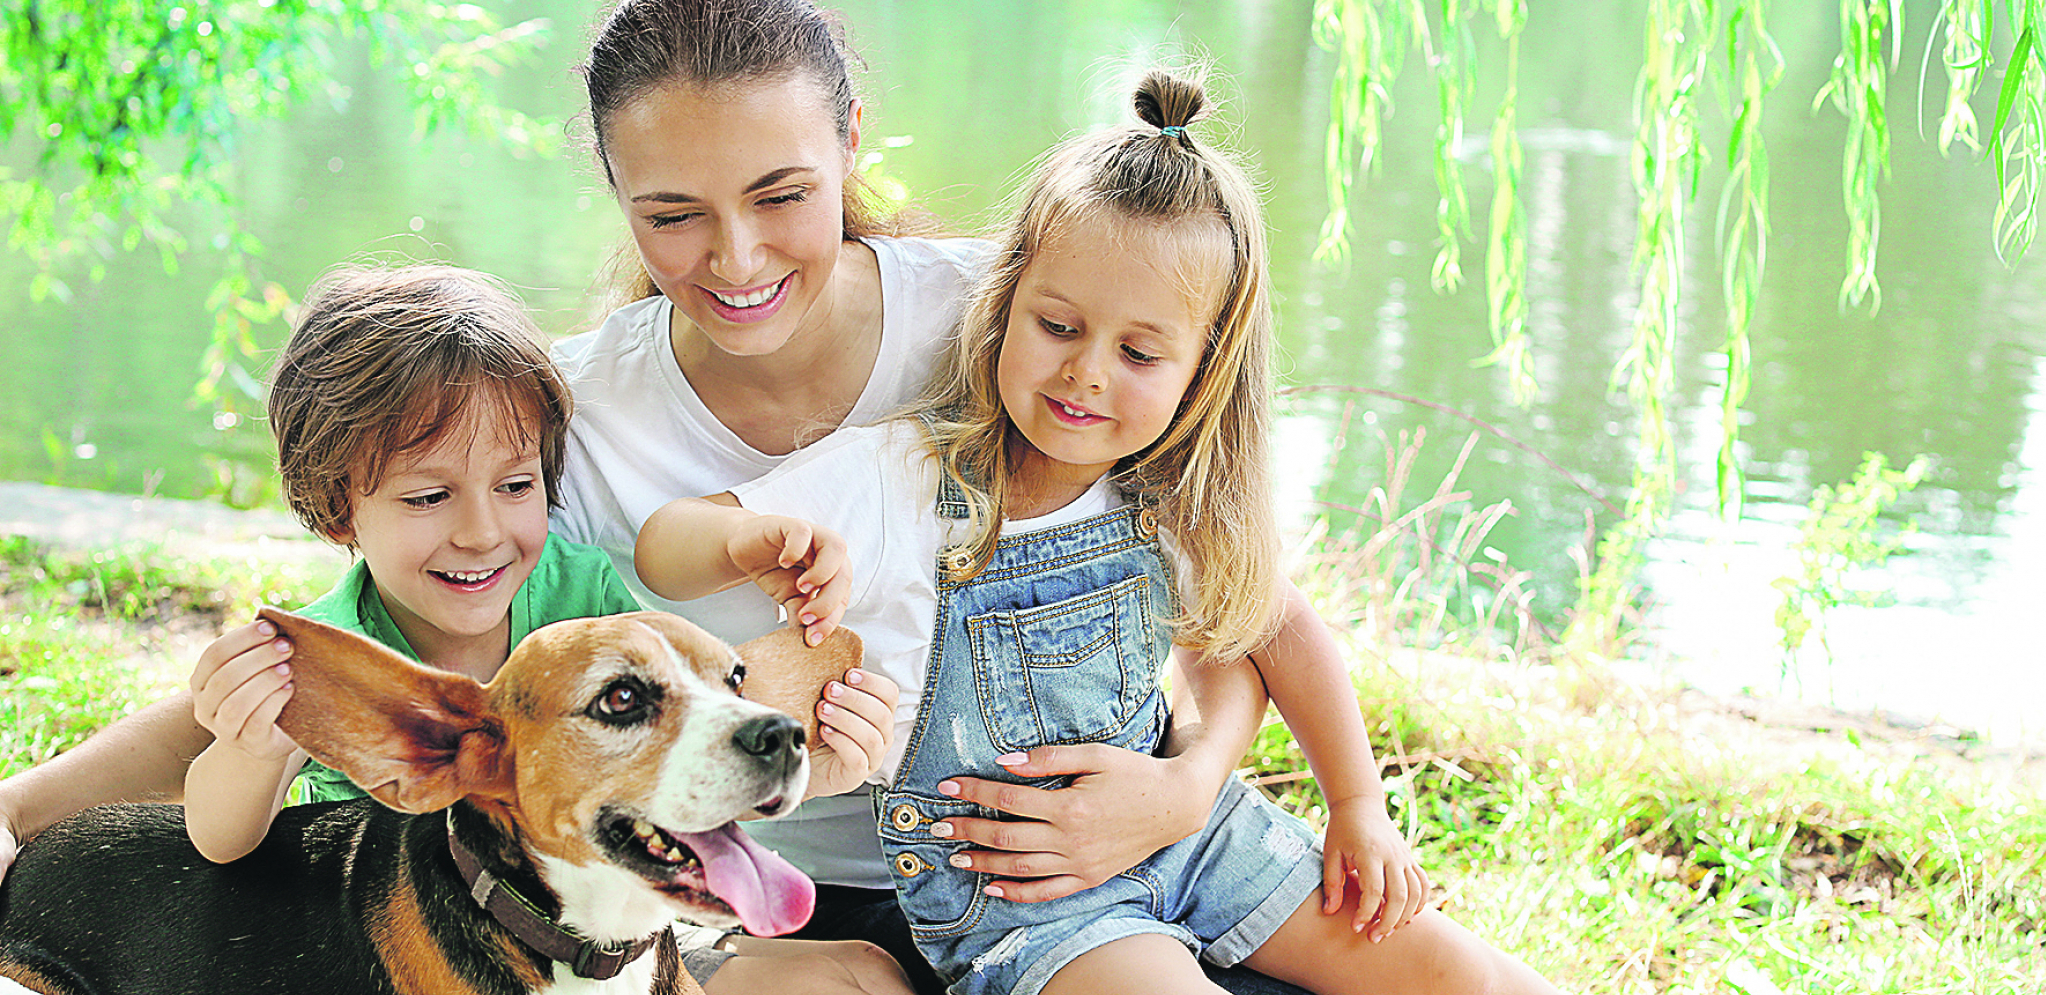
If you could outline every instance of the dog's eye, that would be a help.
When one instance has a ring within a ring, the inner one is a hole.
[[[747,670],[744,662],[734,664],[733,670],[727,676],[726,683],[734,693],[742,693]]]
[[[611,683],[599,694],[586,711],[590,717],[611,725],[626,725],[644,721],[649,715],[653,697],[638,681],[621,679]]]

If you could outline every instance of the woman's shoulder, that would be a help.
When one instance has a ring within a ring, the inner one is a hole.
[[[598,327],[557,340],[550,346],[550,355],[565,377],[573,380],[602,371],[607,374],[619,365],[633,363],[647,356],[652,346],[665,342],[665,337],[658,334],[658,321],[665,313],[665,297],[654,296],[624,305],[612,311]]]
[[[993,242],[975,237],[943,237],[901,236],[868,238],[864,240],[882,262],[884,278],[891,268],[907,279],[926,281],[932,276],[947,277],[954,281],[969,281],[977,277],[985,268],[994,248]]]

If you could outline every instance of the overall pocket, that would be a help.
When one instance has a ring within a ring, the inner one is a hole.
[[[949,866],[950,855],[971,845],[964,841],[929,836],[928,825],[955,816],[994,817],[994,813],[959,800],[901,791],[887,791],[880,796],[879,827],[882,846],[906,919],[918,940],[939,941],[975,929],[989,900],[982,890],[991,876]]]
[[[1158,651],[1152,647],[1149,578],[1139,574],[1091,592],[1035,608],[992,611],[967,618],[965,625],[971,644],[979,708],[994,746],[1003,751],[1024,751],[1040,745],[1091,742],[1110,739],[1128,723],[1133,712],[1151,695],[1157,683]]]

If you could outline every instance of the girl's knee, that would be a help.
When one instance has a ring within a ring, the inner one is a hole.
[[[906,973],[892,956],[876,944],[862,940],[841,940],[822,943],[818,956],[831,962],[842,974],[843,980],[855,991],[868,993],[905,992],[910,989]]]

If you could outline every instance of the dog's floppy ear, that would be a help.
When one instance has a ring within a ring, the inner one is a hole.
[[[816,648],[805,644],[801,630],[786,626],[736,648],[748,671],[740,693],[746,698],[766,704],[802,721],[811,744],[820,742],[816,711],[825,684],[863,662],[863,645],[857,633],[840,626]]]
[[[467,796],[502,799],[513,794],[512,759],[501,724],[491,711],[483,686],[466,677],[423,666],[363,636],[268,606],[258,612],[292,642],[291,677],[295,689],[278,720],[280,727],[317,760],[341,772],[388,807],[414,813],[435,811]]]

